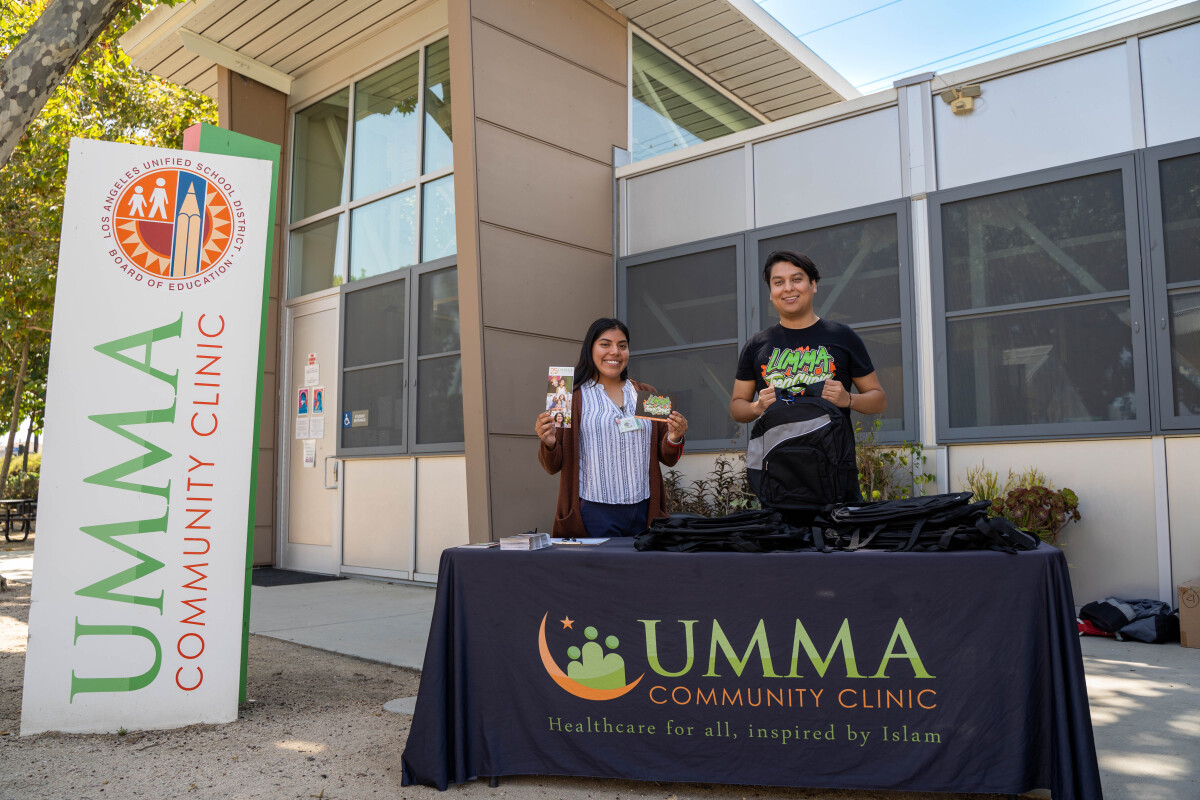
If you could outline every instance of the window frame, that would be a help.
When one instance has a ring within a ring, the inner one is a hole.
[[[339,286],[359,282],[351,279],[352,218],[354,210],[415,188],[414,239],[413,263],[382,274],[387,274],[422,264],[424,188],[426,184],[454,174],[454,164],[431,173],[422,173],[425,161],[425,121],[426,65],[429,47],[449,36],[444,29],[427,37],[391,57],[384,63],[378,63],[329,88],[303,103],[289,109],[288,132],[288,181],[283,233],[284,296],[289,300],[313,296]],[[355,147],[356,84],[418,52],[417,106],[414,111],[417,121],[417,174],[415,178],[386,188],[356,199],[352,197]],[[294,159],[296,118],[302,112],[343,90],[348,90],[347,125],[340,203],[296,221],[291,221],[292,206],[296,173]],[[291,241],[295,231],[312,224],[344,215],[344,224],[339,227],[337,247],[341,263],[341,273],[335,269],[332,286],[302,295],[290,269]],[[371,276],[362,280],[370,280],[378,276]]]
[[[735,250],[734,271],[743,271],[745,263],[745,234],[737,233],[640,253],[617,259],[617,317],[628,323],[628,269],[664,260],[722,249],[732,246]],[[735,273],[736,307],[739,318],[736,328],[737,339],[723,339],[642,350],[636,347],[637,330],[630,330],[633,341],[631,356],[635,357],[694,351],[715,347],[735,345],[735,362],[745,344],[744,324],[745,284]],[[741,425],[737,436],[732,438],[706,439],[688,438],[686,452],[722,452],[737,448],[744,449],[748,441],[748,427]],[[732,390],[734,375],[732,371],[728,377],[728,388]],[[682,409],[685,417],[688,409]],[[671,387],[664,387],[669,392]]]
[[[1129,152],[929,193],[928,205],[935,373],[936,431],[938,444],[1122,437],[1152,432],[1148,339],[1144,334],[1146,299],[1143,288],[1142,219],[1139,214],[1139,173],[1134,152]],[[984,318],[1006,313],[1057,309],[1104,303],[1110,292],[1088,300],[1080,296],[1002,306],[947,312],[942,207],[952,203],[1115,171],[1121,172],[1125,223],[1133,382],[1137,413],[1132,420],[958,427],[950,426],[950,384],[948,372],[948,322],[954,319]]]
[[[634,108],[634,37],[638,38],[677,64],[728,101],[758,121],[758,125],[751,127],[760,127],[770,122],[770,119],[712,78],[687,61],[642,28],[630,22],[627,26],[627,55],[626,64],[627,90],[626,94],[627,122],[627,136],[626,149],[633,160],[634,148],[633,112]],[[672,155],[697,145],[690,145],[671,152]],[[659,154],[642,160],[658,157],[665,154]]]
[[[917,364],[915,354],[915,305],[913,287],[913,266],[911,204],[908,199],[902,198],[759,228],[746,232],[746,254],[752,254],[757,263],[760,242],[789,234],[812,231],[892,215],[896,218],[900,303],[901,361],[905,406],[900,429],[876,432],[875,442],[887,444],[919,440]],[[746,295],[750,301],[745,310],[746,327],[743,333],[742,348],[750,336],[765,328],[765,308],[760,307],[761,266],[747,262],[745,266]],[[895,324],[893,320],[885,320],[868,327],[857,324],[849,325],[854,331],[871,330]],[[855,413],[859,418],[873,420],[878,416]]]
[[[341,458],[349,457],[396,456],[428,454],[461,454],[465,452],[465,441],[421,444],[416,443],[417,399],[415,390],[418,361],[457,354],[461,360],[461,331],[459,350],[418,356],[419,296],[421,279],[426,274],[458,267],[457,254],[344,284],[339,287],[339,352],[337,430],[335,456]],[[346,338],[345,334],[347,295],[397,281],[407,281],[405,288],[406,337],[403,362],[404,419],[402,429],[403,443],[398,445],[379,445],[363,447],[350,447],[343,444],[341,422],[343,415],[353,410],[345,407],[345,373],[394,363],[400,360],[361,365],[346,369]]]
[[[1180,157],[1200,154],[1200,137],[1148,148],[1140,153],[1145,175],[1147,223],[1147,237],[1149,244],[1149,263],[1148,319],[1154,330],[1151,366],[1155,371],[1155,383],[1158,393],[1155,409],[1157,413],[1156,433],[1196,432],[1200,428],[1200,416],[1182,416],[1176,413],[1173,400],[1174,396],[1173,374],[1171,358],[1169,291],[1167,285],[1165,241],[1160,162]],[[1200,280],[1184,282],[1184,289],[1200,289]]]

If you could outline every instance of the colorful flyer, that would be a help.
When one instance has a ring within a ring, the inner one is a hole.
[[[672,400],[668,395],[656,394],[646,390],[638,391],[635,414],[636,418],[651,420],[665,420],[671,413],[673,406]]]
[[[298,389],[297,394],[297,399],[296,412],[298,416],[306,416],[309,412],[309,404],[310,388],[306,387]]]
[[[551,414],[555,427],[570,427],[571,421],[571,401],[573,389],[573,367],[557,367],[551,366],[549,369],[545,410]]]
[[[323,406],[323,386],[316,386],[311,388],[311,414],[323,414],[324,411]]]

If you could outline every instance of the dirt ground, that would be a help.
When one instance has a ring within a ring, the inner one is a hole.
[[[572,799],[755,800],[946,800],[954,795],[780,789],[696,784],[663,784],[591,779],[524,777],[504,778],[494,790],[483,780],[453,787],[443,794],[426,787],[401,787],[401,755],[409,730],[410,717],[382,711],[384,702],[417,694],[419,673],[260,636],[250,638],[247,702],[234,723],[119,735],[46,734],[22,738],[19,733],[30,586],[11,581],[7,592],[0,593],[0,800],[109,800],[124,798],[297,798],[301,800],[354,800],[377,797],[400,798]],[[969,795],[975,800],[1000,799],[1000,795]]]

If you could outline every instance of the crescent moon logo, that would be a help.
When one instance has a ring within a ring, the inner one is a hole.
[[[539,633],[539,649],[543,665],[549,675],[559,686],[570,694],[588,700],[602,701],[616,699],[626,694],[639,684],[644,675],[640,676],[631,683],[615,689],[601,690],[587,687],[572,679],[556,664],[550,654],[546,639],[546,620],[548,616],[548,611],[541,622]]]

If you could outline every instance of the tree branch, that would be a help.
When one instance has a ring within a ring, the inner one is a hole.
[[[5,164],[23,135],[67,73],[130,0],[53,0],[0,66],[0,168]]]

